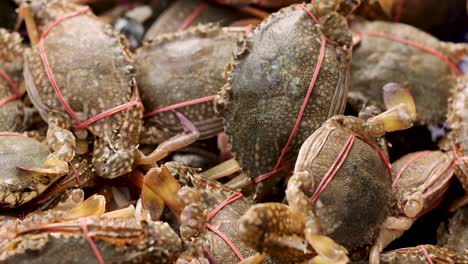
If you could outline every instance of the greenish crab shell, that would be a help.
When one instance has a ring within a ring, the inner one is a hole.
[[[323,36],[312,18],[299,6],[295,5],[283,9],[269,17],[241,42],[232,64],[228,65],[229,79],[215,101],[215,107],[224,115],[226,132],[233,152],[243,168],[253,179],[272,171],[290,135],[299,112],[300,107],[305,97],[317,64]],[[350,50],[341,48],[330,42],[326,44],[323,61],[315,84],[297,132],[284,160],[294,161],[302,142],[326,120],[333,115],[343,113],[345,104],[349,76]]]
[[[225,6],[209,4],[201,0],[179,0],[173,2],[150,27],[145,35],[145,40],[150,40],[155,38],[162,34],[176,32],[181,27],[185,20],[191,16],[198,8],[202,8],[201,13],[198,14],[190,24],[190,26],[196,26],[200,24],[215,23],[221,26],[228,26],[230,23],[243,18],[246,16],[232,8]]]
[[[354,137],[347,156],[343,156],[344,161],[330,182],[311,206],[321,225],[325,234],[341,245],[348,249],[351,259],[360,259],[366,256],[368,248],[372,245],[379,233],[380,227],[390,212],[392,194],[391,187],[391,176],[382,158],[376,149],[356,136],[351,132],[345,129],[335,127],[327,122],[313,133],[304,143],[299,153],[294,170],[294,175],[304,174],[309,176],[301,184],[303,185],[301,189],[307,197],[312,197],[323,179],[351,137]],[[290,190],[291,180],[286,191],[286,196],[290,204],[296,200],[296,194]]]
[[[26,170],[30,168],[40,167],[50,153],[48,146],[28,137],[19,135],[17,136],[0,136],[0,207],[10,208],[18,206],[27,202],[43,193],[50,185],[60,178],[61,175],[43,175]]]
[[[241,34],[240,32],[230,32],[217,26],[209,24],[207,25],[200,25],[179,33],[161,35],[144,43],[143,47],[138,50],[135,61],[136,75],[142,100],[147,112],[187,101],[212,96],[226,83],[223,75],[225,66],[229,61],[236,47]],[[200,139],[214,136],[223,131],[222,117],[214,112],[212,101],[204,102],[176,109],[191,121],[200,132]],[[182,132],[183,128],[179,120],[171,110],[147,117],[145,121],[145,126],[157,127],[162,132],[155,141],[161,141]],[[143,137],[141,143],[147,143]]]
[[[443,60],[437,56],[410,45],[386,38],[369,35],[368,32],[387,35],[411,41],[433,50],[446,57],[456,65],[456,60],[449,50],[449,43],[442,42],[428,34],[411,26],[397,23],[376,21],[354,23],[351,27],[354,32],[360,36],[360,42],[354,47],[351,65],[350,94],[357,93],[362,95],[369,100],[367,104],[373,104],[382,109],[385,109],[381,93],[381,87],[390,82],[396,82],[404,84],[410,91],[414,99],[418,113],[415,125],[441,124],[445,121],[447,110],[447,99],[450,95],[450,88],[455,86],[456,75],[451,67]]]

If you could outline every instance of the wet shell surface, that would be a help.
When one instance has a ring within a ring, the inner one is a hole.
[[[319,28],[303,9],[297,6],[290,6],[272,15],[262,23],[241,43],[233,63],[228,66],[229,74],[229,81],[218,95],[215,106],[225,117],[225,128],[233,153],[245,171],[253,178],[272,171],[291,132],[312,78],[319,54],[322,38]],[[294,159],[303,141],[326,120],[331,116],[344,112],[345,95],[347,91],[349,54],[328,42],[322,65],[298,130],[286,156],[288,160]]]
[[[374,104],[382,109],[385,109],[381,93],[381,87],[390,82],[397,82],[403,84],[410,90],[415,102],[418,113],[415,125],[434,124],[442,124],[446,118],[447,108],[447,99],[450,94],[450,88],[454,86],[456,74],[441,58],[415,47],[397,41],[379,37],[370,36],[366,34],[360,34],[360,42],[354,47],[351,66],[350,93],[359,92],[370,100],[367,104]],[[411,26],[402,24],[386,22],[365,22],[352,25],[352,30],[359,34],[359,32],[370,32],[389,35],[418,43],[447,57],[456,65],[455,59],[451,56],[446,43],[440,41],[430,35]]]
[[[224,74],[225,65],[229,62],[236,47],[241,34],[237,32],[230,32],[213,25],[200,25],[179,33],[162,35],[152,40],[146,42],[142,48],[138,50],[135,61],[136,75],[143,103],[147,112],[187,101],[210,96],[214,96],[225,83]],[[190,120],[201,132],[201,138],[212,137],[223,130],[222,118],[214,112],[212,100],[176,109]],[[145,126],[154,126],[165,132],[166,138],[182,131],[182,125],[173,111],[167,111],[145,118]]]

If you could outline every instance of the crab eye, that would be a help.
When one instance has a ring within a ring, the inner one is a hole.
[[[422,209],[422,205],[419,201],[415,200],[410,200],[408,201],[407,201],[403,209],[406,216],[411,217],[415,217],[420,213]]]

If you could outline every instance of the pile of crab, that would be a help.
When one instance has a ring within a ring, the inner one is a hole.
[[[0,162],[0,263],[398,263],[468,263],[468,76],[461,67],[468,60],[468,44],[445,42],[448,34],[441,25],[454,31],[467,29],[466,1],[388,0],[316,0],[305,3],[295,0],[183,0],[171,1],[5,0],[0,2]]]

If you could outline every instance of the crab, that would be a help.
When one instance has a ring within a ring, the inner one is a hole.
[[[438,245],[458,252],[462,254],[468,255],[468,206],[458,209],[454,215],[448,220],[448,224],[443,222],[439,227],[438,232]]]
[[[92,186],[97,176],[93,169],[91,155],[76,155],[72,161],[68,163],[58,160],[51,167],[42,167],[43,163],[47,158],[50,153],[50,151],[46,144],[42,143],[31,137],[26,133],[21,134],[17,133],[1,132],[0,137],[1,159],[3,163],[2,168],[0,188],[0,208],[15,208],[24,205],[28,207],[39,206],[57,198],[57,195],[73,188],[80,188]]]
[[[291,5],[294,4],[301,3],[304,1],[296,0],[217,0],[215,1],[222,4],[233,5],[249,5],[253,4],[266,8],[279,8]]]
[[[93,143],[92,160],[95,173],[103,178],[114,178],[130,172],[138,165],[149,165],[167,156],[170,151],[183,147],[195,141],[199,134],[195,127],[180,113],[175,114],[188,132],[177,135],[161,143],[157,148],[147,155],[137,149],[143,114],[141,103],[133,74],[134,70],[124,39],[115,33],[110,26],[99,21],[91,14],[89,9],[63,0],[40,0],[29,5],[23,4],[20,8],[20,14],[25,20],[33,46],[25,54],[24,74],[28,93],[43,118],[48,121],[47,142],[53,151],[44,164],[46,168],[58,160],[70,161],[79,147],[85,146],[90,132]],[[35,41],[35,18],[42,33],[39,41]],[[75,33],[87,41],[76,41],[73,37]],[[51,67],[44,69],[44,64]],[[61,64],[65,61],[70,63]]]
[[[52,184],[68,172],[68,163],[59,160],[55,161],[54,166],[46,168],[42,166],[50,153],[49,149],[46,144],[42,144],[34,139],[18,134],[1,133],[0,136],[1,161],[2,165],[0,189],[0,207],[5,207],[10,208],[18,206],[31,200],[44,192]]]
[[[348,260],[347,253],[352,260],[362,259],[370,248],[370,264],[379,262],[379,254],[388,244],[407,230],[416,219],[439,202],[448,187],[453,171],[452,160],[442,153],[437,152],[417,161],[408,156],[394,163],[395,189],[392,193],[390,168],[385,153],[373,142],[370,137],[380,137],[386,132],[409,128],[415,118],[414,102],[406,89],[397,84],[387,84],[384,88],[384,97],[388,110],[365,121],[351,116],[335,116],[331,118],[305,141],[299,153],[293,176],[289,179],[286,194],[289,206],[282,204],[259,204],[248,211],[240,220],[244,241],[261,252],[276,254],[281,251],[273,246],[280,244],[277,239],[287,237],[297,243],[283,243],[283,247],[300,252],[305,238],[319,257],[337,263],[343,263]],[[258,237],[272,237],[271,241],[262,241]],[[270,220],[268,227],[262,228],[262,224]],[[302,261],[312,256],[303,254]],[[400,173],[400,169],[404,163],[406,168]],[[267,250],[272,245],[275,250]],[[407,164],[408,158],[413,162]]]
[[[157,19],[148,30],[145,35],[145,40],[150,40],[155,38],[164,33],[173,33],[177,31],[185,29],[189,26],[197,26],[198,24],[217,23],[221,26],[227,26],[233,22],[246,17],[246,16],[232,8],[226,7],[205,2],[201,0],[179,0],[173,2]]]
[[[241,167],[256,183],[256,193],[258,198],[262,197],[280,177],[279,176],[291,170],[291,163],[295,158],[299,148],[310,132],[316,130],[325,120],[334,115],[343,113],[345,104],[348,85],[348,68],[351,57],[351,35],[344,16],[353,10],[359,1],[317,1],[307,5],[295,5],[282,9],[264,21],[250,34],[240,42],[239,48],[234,57],[234,62],[227,66],[228,82],[218,94],[215,100],[215,108],[224,116],[226,133],[233,152]],[[266,173],[281,171],[274,176],[262,181]]]
[[[251,249],[242,242],[238,232],[238,220],[245,211],[254,203],[252,199],[244,196],[240,193],[217,182],[201,176],[198,169],[191,168],[177,162],[167,162],[159,168],[153,168],[146,176],[145,182],[162,198],[179,221],[180,225],[180,234],[187,250],[181,254],[177,263],[194,263],[190,261],[199,261],[203,263],[210,260],[216,263],[235,263],[244,258],[255,255],[255,251]],[[276,258],[267,257],[265,263],[286,263]],[[163,191],[162,184],[166,186]],[[142,201],[146,196],[142,195]]]
[[[349,97],[358,103],[353,103],[356,111],[360,110],[363,104],[375,105],[379,108],[383,108],[383,102],[379,94],[381,86],[389,82],[397,82],[405,84],[410,90],[413,96],[419,113],[414,125],[441,125],[445,121],[447,112],[447,99],[450,94],[450,89],[454,86],[457,76],[462,75],[456,66],[461,60],[464,54],[468,54],[468,45],[442,42],[428,34],[411,26],[397,23],[381,22],[354,22],[351,27],[356,35],[357,43],[353,50],[353,56],[351,64],[351,73]]]
[[[455,173],[462,184],[463,188],[468,192],[468,114],[467,116],[468,108],[468,76],[466,74],[457,79],[456,84],[452,90],[448,108],[447,122],[452,130],[448,136],[450,143],[443,148],[452,150],[457,159],[456,162],[456,168]]]
[[[450,33],[445,29],[451,26],[454,27],[466,18],[466,12],[465,10],[466,0],[458,0],[450,2],[443,2],[435,0],[413,0],[409,1],[401,0],[364,0],[360,7],[355,13],[372,20],[382,20],[400,22],[417,27],[426,32],[431,33],[439,38],[446,38]],[[431,19],[427,19],[427,13],[431,13]]]
[[[381,255],[381,264],[398,264],[402,263],[415,264],[440,263],[451,263],[464,264],[468,263],[468,257],[464,254],[460,254],[460,253],[443,248],[432,245],[420,245],[415,247],[403,248],[398,249],[387,252]]]
[[[52,261],[57,262],[78,263],[95,261],[96,257],[100,263],[109,262],[136,262],[173,263],[181,251],[181,243],[180,239],[167,223],[140,220],[133,217],[104,217],[89,217],[71,221],[54,223],[28,229],[17,233],[14,238],[9,241],[4,250],[0,255],[1,263],[15,263],[27,261],[29,263],[48,263]],[[91,248],[87,246],[76,246],[90,243]],[[67,254],[59,254],[65,250]]]
[[[94,136],[93,153],[93,165],[98,175],[107,178],[113,178],[131,171],[140,132],[142,113],[141,105],[133,76],[133,69],[125,42],[108,25],[97,20],[87,7],[80,6],[63,0],[41,0],[20,6],[20,16],[25,19],[32,48],[25,51],[24,77],[28,94],[44,120],[48,122],[47,141],[53,152],[44,163],[46,167],[57,160],[72,161],[77,140],[85,140],[89,132]],[[110,108],[117,111],[107,112]],[[42,34],[38,41],[38,32]],[[75,36],[81,36],[78,42]],[[36,30],[36,22],[39,30]]]
[[[15,131],[19,132],[27,129],[30,119],[30,111],[29,113],[20,99],[21,95],[20,86],[22,79],[23,50],[22,39],[18,33],[14,32],[10,32],[0,27],[0,61],[1,65],[0,70],[0,131]]]
[[[201,102],[176,109],[192,122],[200,133],[199,140],[215,136],[223,131],[222,117],[214,113],[212,102],[215,94],[225,83],[223,76],[224,68],[229,61],[241,34],[240,32],[234,32],[212,25],[199,25],[180,33],[163,35],[147,42],[137,51],[135,67],[137,79],[143,103],[148,112],[145,116],[145,127],[142,131],[140,143],[147,144],[157,144],[183,131],[182,127],[175,113],[171,111],[163,111],[169,107],[188,101],[201,99]],[[163,93],[165,96],[156,96]]]
[[[13,263],[24,261],[35,263],[44,263],[52,261],[64,262],[64,258],[74,263],[80,263],[85,259],[92,261],[97,259],[99,263],[110,262],[143,262],[156,259],[158,263],[172,263],[182,250],[180,239],[167,223],[150,221],[143,210],[138,215],[133,205],[122,209],[105,213],[106,203],[105,198],[101,195],[94,195],[83,201],[83,192],[78,189],[63,202],[54,208],[46,211],[40,211],[29,214],[23,219],[4,219],[1,229],[0,246],[0,262],[5,263]],[[90,247],[77,247],[75,243],[88,243]],[[69,248],[64,256],[57,254],[58,250],[63,252],[64,247]],[[60,256],[61,260],[55,260],[56,256]]]

